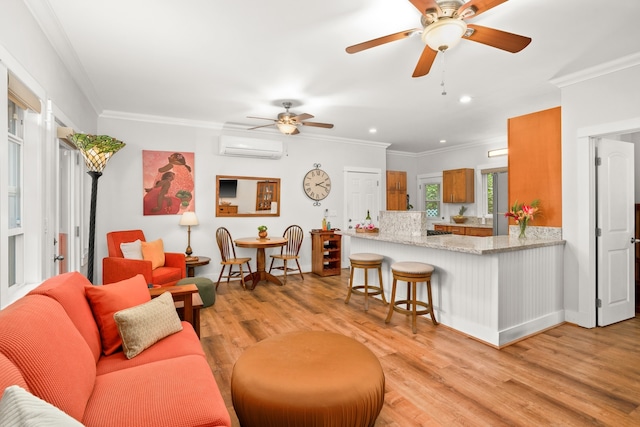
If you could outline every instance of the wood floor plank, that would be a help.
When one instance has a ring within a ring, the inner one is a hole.
[[[248,347],[270,336],[298,330],[325,330],[340,333],[363,343],[378,357],[385,373],[385,403],[375,427],[418,426],[520,426],[541,425],[568,426],[640,426],[640,321],[638,317],[603,328],[586,329],[569,324],[559,326],[499,350],[445,327],[433,325],[427,316],[418,320],[418,334],[412,334],[410,318],[395,312],[390,323],[384,324],[389,307],[378,300],[370,300],[368,313],[364,311],[364,297],[353,295],[348,305],[344,303],[348,273],[345,268],[341,275],[323,278],[307,273],[304,281],[298,276],[290,276],[285,287],[263,282],[252,291],[243,291],[238,282],[220,284],[215,305],[201,310],[201,342],[235,426],[239,426],[231,401],[230,382],[234,363]]]

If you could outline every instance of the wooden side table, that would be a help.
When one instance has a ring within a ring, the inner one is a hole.
[[[188,284],[188,285],[165,287],[151,288],[149,291],[152,299],[166,292],[170,292],[179,315],[181,315],[181,319],[192,324],[196,333],[200,338],[200,310],[203,306],[203,303],[195,284]]]
[[[203,256],[198,256],[196,260],[187,260],[186,263],[187,273],[187,277],[195,277],[195,267],[203,266],[209,264],[211,259],[211,258]]]

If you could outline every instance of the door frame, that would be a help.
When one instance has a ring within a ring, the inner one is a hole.
[[[597,259],[595,230],[596,226],[595,196],[596,192],[595,140],[600,137],[610,137],[614,135],[632,133],[640,131],[640,117],[633,119],[581,128],[577,130],[576,163],[577,167],[578,197],[577,206],[563,206],[563,223],[577,220],[577,231],[575,235],[574,251],[578,266],[578,310],[575,318],[566,320],[588,328],[596,327],[596,300],[597,280],[596,267]],[[565,269],[565,284],[571,282],[575,277],[568,277]],[[575,212],[583,212],[587,214],[575,218]]]

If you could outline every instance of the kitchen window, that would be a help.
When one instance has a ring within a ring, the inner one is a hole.
[[[429,183],[425,185],[425,209],[428,218],[441,218],[441,183]]]

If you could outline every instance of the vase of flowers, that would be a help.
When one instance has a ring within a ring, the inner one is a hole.
[[[265,239],[267,236],[267,226],[263,225],[262,225],[258,227],[258,235],[260,239]]]
[[[509,217],[514,218],[516,225],[519,225],[519,238],[526,238],[526,228],[529,222],[534,220],[535,215],[539,213],[539,200],[535,199],[529,204],[524,204],[520,203],[516,200],[510,211],[505,213],[505,217]]]

